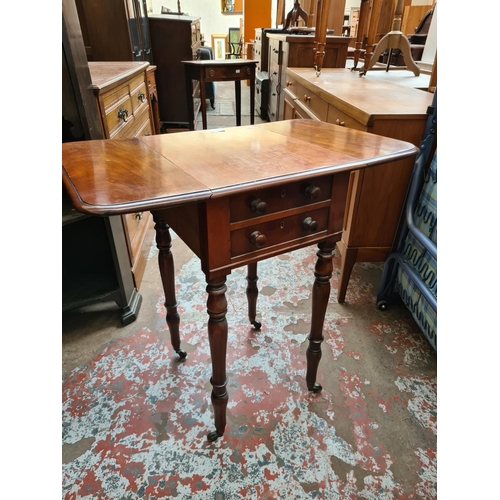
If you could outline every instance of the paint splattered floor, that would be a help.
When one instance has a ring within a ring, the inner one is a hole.
[[[122,329],[117,311],[111,303],[63,315],[63,455],[62,496],[65,500],[82,499],[272,499],[436,499],[436,355],[405,307],[398,303],[383,313],[374,306],[382,265],[373,263],[355,264],[344,305],[336,302],[340,258],[335,255],[331,297],[327,312],[318,381],[323,387],[321,394],[308,393],[305,383],[305,352],[310,321],[311,293],[316,247],[310,247],[259,263],[258,317],[263,328],[256,332],[248,323],[246,308],[246,268],[236,269],[228,278],[228,423],[224,437],[211,444],[205,437],[214,428],[210,394],[210,355],[206,330],[206,284],[197,259],[177,236],[172,247],[176,261],[177,296],[181,318],[182,347],[189,353],[185,362],[178,362],[170,346],[156,253],[152,250],[141,289],[143,302],[138,320]]]

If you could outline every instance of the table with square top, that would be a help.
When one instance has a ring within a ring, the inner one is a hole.
[[[311,120],[286,121],[177,134],[165,134],[129,139],[100,140],[66,143],[62,145],[63,182],[75,208],[83,213],[106,216],[151,210],[155,226],[160,274],[165,295],[166,317],[173,348],[181,359],[187,358],[180,341],[180,318],[177,311],[170,227],[199,258],[207,283],[208,334],[212,365],[211,379],[215,429],[207,435],[211,442],[223,435],[226,424],[227,391],[226,358],[228,327],[227,319],[226,278],[231,271],[244,265],[248,266],[247,288],[249,322],[258,330],[261,325],[256,321],[257,287],[257,262],[314,244],[318,246],[312,293],[311,327],[308,338],[306,384],[308,391],[319,392],[322,388],[315,380],[320,359],[324,317],[329,299],[335,245],[341,236],[350,172],[362,169],[376,169],[381,166],[398,168],[398,160],[416,155],[418,148],[407,142]]]
[[[241,126],[241,80],[250,80],[250,124],[254,125],[255,87],[255,69],[258,61],[254,60],[240,59],[216,60],[200,60],[181,61],[184,65],[185,71],[186,90],[190,130],[195,130],[194,121],[193,87],[192,83],[193,79],[199,81],[203,129],[207,130],[206,99],[206,83],[210,82],[225,81],[235,81],[236,126]]]

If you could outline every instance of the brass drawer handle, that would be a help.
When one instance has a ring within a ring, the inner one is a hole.
[[[141,91],[139,91],[138,96],[137,95],[139,102],[140,100],[143,104],[145,101],[146,95]]]
[[[266,236],[258,231],[254,231],[250,236],[250,240],[252,244],[253,244],[259,248],[263,247],[266,243]]]
[[[251,203],[250,207],[252,211],[256,212],[257,214],[262,215],[266,213],[267,211],[267,203],[259,199],[254,199]]]
[[[346,127],[345,126],[345,122],[340,120],[341,119],[337,119],[335,123],[336,124],[340,126]]]
[[[122,121],[127,122],[128,120],[128,110],[124,109],[125,108],[120,108],[118,112],[118,118],[124,120]]]
[[[318,229],[318,225],[317,221],[314,221],[311,217],[308,217],[303,221],[302,226],[305,229],[311,230],[309,231],[314,232]]]
[[[143,219],[143,214],[142,212],[140,213],[135,213],[134,215],[136,219],[141,220]]]

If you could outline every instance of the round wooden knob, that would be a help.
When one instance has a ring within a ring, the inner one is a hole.
[[[312,200],[317,200],[319,197],[321,193],[321,189],[319,187],[312,185],[308,185],[305,191],[305,195],[306,197],[311,199]]]
[[[261,215],[265,214],[267,211],[267,203],[259,199],[254,199],[251,203],[251,209],[258,214]]]
[[[293,85],[293,82],[287,81],[286,84],[287,88],[288,87]]]
[[[345,122],[340,120],[341,119],[337,119],[335,123],[340,126],[345,126]]]
[[[312,232],[316,231],[318,229],[318,225],[317,221],[315,221],[310,217],[308,217],[303,221],[302,225],[304,229],[307,229],[311,231]]]
[[[310,101],[311,97],[306,95],[304,95],[304,100],[305,102]]]
[[[258,231],[254,231],[250,236],[250,240],[252,244],[253,244],[259,248],[264,246],[266,243],[266,236]]]

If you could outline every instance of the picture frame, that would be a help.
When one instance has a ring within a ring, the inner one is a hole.
[[[228,34],[212,34],[211,37],[212,43],[212,47],[214,54],[214,60],[226,59],[227,45],[227,40]]]

